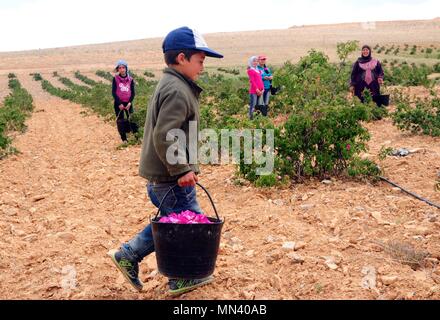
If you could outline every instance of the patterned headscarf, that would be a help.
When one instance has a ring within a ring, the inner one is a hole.
[[[363,63],[370,62],[372,59],[372,51],[370,46],[366,45],[365,44],[362,48],[362,52],[365,48],[369,49],[369,55],[366,57],[365,58],[361,52],[361,56],[358,60],[359,63]]]
[[[248,61],[248,68],[251,69],[256,70],[258,73],[259,71],[256,65],[255,68],[253,64],[255,60],[258,60],[258,57],[256,56],[252,56]]]

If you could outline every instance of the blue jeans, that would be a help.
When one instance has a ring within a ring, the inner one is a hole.
[[[162,206],[160,212],[160,216],[165,216],[174,213],[180,213],[183,211],[189,210],[201,214],[202,211],[197,201],[195,187],[183,187],[176,186],[176,183],[162,183],[158,184],[150,183],[147,186],[147,191],[151,201],[156,207],[159,207],[162,200],[171,187],[175,186],[171,192],[169,193]],[[151,224],[150,223],[147,227],[131,240],[120,247],[122,251],[128,259],[139,263],[148,255],[155,251],[154,246]]]
[[[258,98],[257,94],[250,94],[249,111],[249,118],[252,119],[253,119],[253,113],[256,105],[257,105],[258,100],[259,96]]]

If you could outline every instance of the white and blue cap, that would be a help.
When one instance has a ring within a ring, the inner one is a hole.
[[[195,30],[191,29],[187,27],[181,27],[170,32],[165,38],[162,47],[164,53],[171,50],[176,50],[189,49],[198,50],[206,53],[206,56],[217,58],[223,58],[223,55],[209,48],[208,47],[206,42],[200,33]]]

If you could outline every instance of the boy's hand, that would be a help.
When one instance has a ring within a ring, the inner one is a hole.
[[[185,175],[178,179],[178,185],[181,187],[187,187],[191,186],[194,187],[198,181],[198,177],[197,176],[193,171],[189,172]]]
[[[125,109],[125,108],[122,103],[121,105],[120,103],[119,108],[121,111]]]
[[[378,81],[380,85],[383,85],[384,81],[383,78],[378,78]]]

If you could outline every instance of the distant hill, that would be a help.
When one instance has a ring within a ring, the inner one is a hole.
[[[294,26],[289,29],[205,34],[208,44],[226,56],[223,60],[207,59],[207,66],[233,66],[246,65],[247,61],[250,56],[263,53],[268,55],[270,64],[280,64],[288,60],[296,60],[307,53],[311,48],[322,50],[332,59],[336,59],[335,50],[336,44],[343,41],[354,40],[373,45],[378,44],[406,44],[429,45],[433,44],[440,47],[440,18],[429,20],[397,21],[389,21],[299,26]],[[4,74],[10,71],[19,72],[62,70],[93,70],[100,69],[111,70],[115,62],[121,58],[127,59],[132,68],[159,70],[164,67],[163,56],[161,50],[162,38],[140,40],[89,45],[61,48],[18,52],[0,53],[0,73]]]
[[[290,27],[290,29],[301,28],[323,28],[327,27],[336,28],[353,27],[358,28],[362,28],[363,25],[368,24],[374,24],[379,25],[382,27],[389,27],[398,28],[407,26],[411,25],[412,26],[416,25],[417,26],[424,26],[428,25],[439,26],[438,23],[440,21],[440,17],[428,20],[406,20],[384,21],[376,21],[354,22],[334,24],[321,24],[294,26]]]

